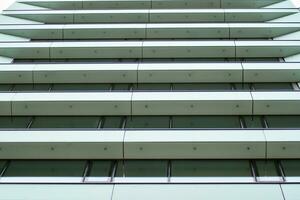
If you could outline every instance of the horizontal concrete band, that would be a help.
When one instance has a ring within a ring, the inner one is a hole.
[[[300,194],[300,184],[278,184],[272,183],[274,184],[91,184],[87,185],[79,184],[0,184],[1,200],[14,199],[20,199],[24,198],[34,200],[38,200],[42,198],[45,200],[50,200],[59,198],[63,198],[65,200],[79,200],[86,199],[87,193],[89,200],[136,200],[140,199],[149,200],[163,200],[167,197],[174,200],[182,200],[188,195],[190,200],[196,200],[200,199],[205,200],[217,200],[221,199],[240,200],[242,195],[244,200],[253,200],[251,199],[262,200],[268,199],[277,200],[295,200]]]
[[[54,116],[65,115],[63,116],[76,115],[80,116],[89,115],[119,115],[213,115],[300,115],[300,91],[268,92],[235,92],[228,91],[226,92],[49,92],[7,93],[0,93],[0,115],[5,116],[13,115],[14,116],[43,115]]]
[[[45,59],[88,58],[92,59],[111,58],[195,58],[276,58],[292,56],[300,53],[300,41],[274,41],[270,40],[264,41],[201,41],[194,40],[184,41],[171,41],[113,41],[91,42],[7,42],[0,43],[0,56],[8,57],[18,59]]]
[[[90,131],[86,130],[76,131],[32,131],[24,130],[22,131],[0,131],[0,159],[102,159],[264,159],[287,158],[300,158],[300,153],[298,150],[300,146],[300,130],[149,130],[145,131],[141,130],[133,131]]]
[[[0,65],[0,84],[13,84],[20,83],[31,84],[54,83],[144,83],[213,83],[217,82],[222,83],[238,83],[271,82],[300,82],[300,63],[195,63],[149,63],[137,62],[135,63],[92,64],[91,63],[81,64],[4,64]]]
[[[20,26],[16,25],[0,25],[0,33],[33,39],[119,39],[134,38],[138,39],[171,38],[221,38],[225,39],[238,38],[272,38],[291,33],[300,30],[300,23],[219,23],[210,24],[198,23],[174,23],[170,24],[162,23],[157,24],[84,24],[62,25],[51,25],[47,24],[39,25],[24,25]]]
[[[53,9],[107,9],[113,9],[111,8],[120,9],[128,8],[135,9],[144,9],[167,8],[165,9],[174,8],[258,8],[269,5],[277,3],[284,0],[250,0],[246,1],[226,0],[200,0],[202,1],[194,0],[178,0],[174,1],[166,0],[136,0],[132,1],[128,0],[127,1],[121,0],[108,0],[110,1],[101,0],[97,1],[93,0],[83,0],[65,1],[61,2],[56,0],[43,1],[39,0],[19,0],[18,2],[27,4],[31,5],[40,6]]]
[[[3,11],[4,16],[5,15],[45,23],[55,24],[79,23],[145,23],[168,22],[173,22],[177,23],[182,22],[221,22],[219,23],[228,22],[264,22],[298,13],[299,9],[266,9],[260,8],[262,9],[153,9],[109,10],[35,10],[13,11]]]

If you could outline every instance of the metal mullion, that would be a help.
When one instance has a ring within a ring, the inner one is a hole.
[[[26,127],[27,129],[31,128],[32,125],[35,119],[34,115],[33,118],[32,116],[29,122]]]
[[[255,162],[256,161],[250,160],[249,163],[251,169],[251,173],[253,177],[255,182],[258,182],[257,175],[258,177],[258,173],[257,168]]]
[[[247,128],[246,124],[243,118],[241,117],[243,116],[239,116],[240,129],[241,127],[242,129]]]
[[[109,91],[112,92],[113,91],[115,87],[114,84],[110,84],[110,88]]]
[[[264,128],[269,128],[268,122],[266,121],[265,116],[262,116],[261,119],[263,127]]]
[[[113,161],[112,160],[111,168],[109,173],[110,177],[110,181],[108,182],[113,182],[114,180],[114,176],[115,178],[117,168],[118,162],[117,160]]]
[[[250,91],[255,91],[256,90],[253,84],[254,83],[250,83]]]
[[[173,116],[170,116],[169,119],[169,128],[172,129],[173,127]]]
[[[173,91],[174,89],[173,83],[171,83],[170,86],[170,91]]]
[[[0,173],[0,177],[4,177],[3,176],[5,173],[10,164],[11,161],[9,160],[7,160],[1,172]]]
[[[99,117],[99,120],[97,125],[97,129],[101,129],[103,125],[103,122],[104,118],[103,117]]]
[[[14,91],[15,87],[15,84],[12,84],[11,89],[10,87],[9,91]]]
[[[281,177],[283,182],[287,181],[286,180],[284,171],[280,160],[276,160],[275,162],[276,166],[276,169],[278,173]]]
[[[127,122],[127,116],[124,116],[123,120],[121,124],[121,128],[120,126],[121,129],[125,129]]]
[[[82,183],[84,183],[86,179],[86,178],[90,172],[91,162],[89,159],[86,163],[85,169],[83,174]]]
[[[167,182],[170,183],[171,181],[171,174],[172,176],[171,171],[171,167],[172,165],[171,160],[168,160],[167,166],[168,164],[167,168],[168,166],[167,171],[167,180],[168,178]]]
[[[49,89],[48,87],[48,92],[51,92],[53,88],[54,84],[50,84]]]
[[[231,90],[236,90],[237,89],[234,83],[231,83],[230,86],[231,86]]]

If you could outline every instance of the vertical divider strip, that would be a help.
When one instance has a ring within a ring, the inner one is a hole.
[[[122,147],[123,151],[123,156],[122,156],[124,160],[125,158],[125,138],[127,130],[125,129],[124,128],[123,137]]]
[[[10,160],[7,160],[3,168],[0,173],[0,178],[1,180],[1,176],[2,178],[5,173],[10,164]]]
[[[263,133],[265,140],[265,159],[268,159],[268,143],[267,138],[265,132],[265,130],[261,130],[263,131]]]
[[[10,110],[10,115],[12,118],[13,114],[13,103],[14,97],[18,94],[16,93],[15,92],[10,101],[10,108],[11,112]]]
[[[243,62],[239,63],[241,64],[242,72],[242,83],[244,86],[245,80],[245,71],[244,67]]]

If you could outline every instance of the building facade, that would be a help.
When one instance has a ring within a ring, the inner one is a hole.
[[[217,200],[221,199],[240,200],[300,200],[300,10],[289,0],[18,0],[0,15],[0,200],[138,200],[142,199],[149,200]]]

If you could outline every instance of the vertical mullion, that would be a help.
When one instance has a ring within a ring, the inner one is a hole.
[[[91,162],[90,160],[87,160],[83,175],[82,182],[83,184],[85,182],[86,178],[90,172]]]
[[[99,120],[97,125],[97,129],[101,129],[103,125],[103,117],[99,117]]]
[[[253,177],[255,182],[258,182],[257,178],[258,174],[257,169],[255,162],[256,161],[250,160],[249,163],[251,169],[251,173]]]
[[[117,168],[118,162],[117,160],[113,161],[112,162],[112,163],[110,171],[110,182],[112,183],[114,180],[114,176],[115,178]]]
[[[34,115],[33,118],[32,116],[29,122],[26,127],[27,129],[31,128],[32,125],[35,119]]]
[[[172,176],[171,171],[171,164],[172,166],[171,160],[168,160],[167,166],[168,164],[167,168],[168,166],[167,171],[167,180],[168,178],[167,182],[170,183],[171,179],[171,174]]]
[[[0,173],[0,178],[1,176],[2,178],[5,173],[10,164],[10,160],[7,160],[1,172]]]
[[[276,169],[278,172],[278,173],[281,177],[283,182],[287,181],[286,180],[284,171],[280,160],[278,160],[274,163],[276,163]]]

